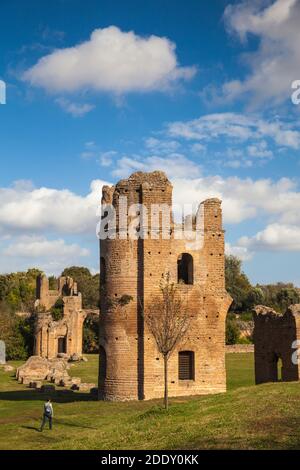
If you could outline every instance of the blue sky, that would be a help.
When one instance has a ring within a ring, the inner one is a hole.
[[[58,273],[65,265],[76,264],[85,265],[96,272],[98,268],[98,247],[95,235],[95,212],[101,197],[101,187],[104,182],[112,183],[136,170],[164,169],[174,185],[174,200],[178,203],[198,202],[214,195],[222,198],[228,251],[244,259],[244,269],[253,282],[290,281],[300,285],[300,192],[299,188],[300,108],[291,102],[292,82],[300,78],[299,29],[300,5],[298,0],[242,1],[231,2],[220,0],[136,1],[68,0],[38,1],[4,0],[1,5],[0,56],[0,78],[7,84],[7,104],[0,106],[0,153],[2,164],[0,179],[0,271],[5,272],[39,266],[49,273]]]

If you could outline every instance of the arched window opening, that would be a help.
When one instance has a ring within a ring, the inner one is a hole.
[[[194,356],[194,352],[192,351],[180,351],[178,357],[178,374],[179,380],[195,380],[195,371]]]
[[[105,285],[106,283],[106,263],[104,257],[100,257],[100,285]]]
[[[193,258],[190,254],[186,253],[182,253],[178,258],[177,263],[178,283],[191,284],[193,284],[194,281],[193,276],[194,278],[193,271]]]
[[[104,380],[106,379],[107,369],[107,363],[106,352],[103,346],[100,345],[99,350],[99,360],[100,364],[99,371],[99,375],[100,383],[105,381]]]

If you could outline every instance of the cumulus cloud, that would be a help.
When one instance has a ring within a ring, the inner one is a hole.
[[[119,160],[114,171],[117,178],[125,177],[134,171],[151,171],[158,169],[165,171],[172,181],[174,188],[174,203],[179,204],[198,203],[209,197],[218,197],[223,200],[224,219],[226,223],[239,223],[259,216],[268,217],[286,225],[300,225],[300,193],[295,182],[287,178],[283,178],[276,181],[269,179],[259,179],[213,176],[202,176],[199,167],[193,162],[182,156],[178,156],[177,160],[158,157],[149,157],[145,159],[124,158]],[[55,232],[63,234],[93,234],[95,229],[97,209],[100,203],[102,186],[111,183],[95,179],[91,184],[89,193],[84,196],[79,195],[66,189],[35,188],[27,182],[20,182],[13,187],[5,188],[0,188],[0,235],[27,233]]]
[[[1,270],[25,269],[29,266],[37,266],[49,273],[58,273],[67,265],[79,263],[83,260],[85,265],[97,266],[96,255],[90,256],[87,247],[93,250],[97,243],[95,229],[103,184],[112,184],[99,180],[91,182],[91,190],[84,197],[67,190],[60,190],[49,188],[35,188],[29,181],[20,181],[10,188],[0,188],[0,238]],[[286,178],[275,181],[268,179],[259,179],[213,176],[203,176],[196,165],[180,155],[177,160],[159,157],[149,157],[145,159],[121,159],[115,168],[121,178],[136,170],[149,171],[160,168],[167,173],[173,184],[173,202],[178,206],[186,205],[197,207],[200,202],[210,197],[217,197],[222,199],[224,221],[226,225],[232,225],[251,220],[265,224],[265,228],[253,236],[242,237],[237,241],[226,246],[227,254],[234,254],[245,260],[249,259],[256,251],[266,250],[289,251],[299,251],[300,229],[300,192],[295,182]],[[230,234],[235,232],[230,228]]]
[[[287,225],[275,223],[267,226],[264,230],[260,231],[253,237],[241,237],[238,243],[239,247],[242,249],[257,251],[261,251],[265,250],[270,251],[300,251],[300,226]]]
[[[0,233],[14,233],[20,231],[35,232],[56,231],[62,233],[94,233],[96,222],[96,212],[100,202],[102,186],[107,183],[100,180],[94,180],[91,184],[89,193],[85,196],[81,196],[66,189],[60,190],[45,187],[37,188],[19,184],[9,188],[0,188]]]
[[[253,255],[253,253],[249,252],[248,248],[236,245],[236,246],[229,243],[225,243],[225,251],[226,255],[230,255],[238,257],[239,259],[243,261],[247,261],[251,259]]]
[[[217,113],[205,115],[193,120],[172,122],[167,125],[167,132],[170,136],[190,140],[205,142],[226,138],[236,142],[245,142],[251,139],[262,139],[269,138],[274,144],[295,149],[300,149],[300,132],[294,128],[293,124],[284,122],[279,120],[269,120],[260,118],[254,115],[245,115],[238,113]]]
[[[253,157],[262,158],[266,158],[268,159],[273,157],[273,153],[272,151],[268,149],[268,144],[264,141],[259,141],[261,142],[256,142],[248,146],[247,147],[247,152],[249,156]]]
[[[135,91],[145,92],[155,90],[164,90],[180,80],[186,80],[192,78],[196,71],[194,67],[179,67],[175,51],[176,47],[169,39],[152,35],[148,37],[141,37],[132,32],[123,32],[117,27],[111,26],[106,28],[93,30],[89,40],[69,48],[59,49],[43,57],[32,67],[23,73],[23,79],[27,81],[32,85],[42,87],[48,91],[56,93],[65,92],[72,92],[84,89],[89,89],[120,94]]]
[[[12,236],[0,237],[0,254],[1,260],[0,273],[16,271],[25,271],[31,267],[37,267],[50,275],[59,275],[66,266],[76,265],[97,266],[97,260],[92,257],[89,249],[83,246],[89,241],[85,238],[80,238],[78,242],[70,241],[60,238],[49,239],[43,235],[27,235],[13,234]]]
[[[81,104],[72,102],[64,98],[57,98],[55,101],[64,111],[70,114],[74,117],[81,117],[88,113],[93,109],[96,107],[93,104],[83,103]]]
[[[77,243],[67,244],[64,239],[48,240],[43,237],[23,237],[21,240],[11,244],[2,251],[2,255],[10,257],[14,257],[48,259],[54,258],[62,260],[68,260],[72,258],[84,257],[89,255],[89,250],[81,247]]]
[[[252,104],[267,102],[278,103],[291,97],[291,84],[294,80],[299,79],[300,61],[299,45],[300,39],[300,0],[277,0],[270,3],[263,0],[253,1],[247,0],[236,4],[228,5],[224,13],[224,18],[227,29],[231,34],[237,35],[245,45],[248,36],[256,36],[260,42],[257,50],[246,55],[245,61],[250,70],[248,76],[243,80],[236,79],[224,84],[223,89],[223,98],[234,99],[247,93],[252,95]]]
[[[143,158],[138,156],[134,158],[132,157],[123,157],[117,161],[115,170],[112,171],[112,176],[121,178],[129,176],[133,171],[153,171],[158,170],[166,172],[170,178],[180,178],[183,174],[187,177],[193,177],[200,174],[200,167],[195,163],[188,159],[183,155],[175,153],[164,157],[158,156],[151,156]]]
[[[190,202],[196,204],[209,197],[217,197],[223,200],[223,210],[225,223],[235,224],[258,217],[275,219],[281,223],[300,226],[300,193],[297,189],[296,183],[287,178],[283,178],[276,181],[269,179],[262,179],[254,180],[250,178],[245,179],[236,177],[207,176],[198,178],[176,178],[172,180],[174,188],[174,201],[178,204],[182,204]]]

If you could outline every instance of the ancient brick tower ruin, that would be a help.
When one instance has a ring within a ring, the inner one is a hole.
[[[82,299],[81,295],[77,290],[77,284],[69,277],[59,277],[57,289],[53,290],[49,290],[49,281],[45,275],[42,275],[37,278],[37,298],[35,306],[38,312],[36,317],[35,328],[35,333],[34,354],[46,358],[53,358],[60,354],[70,357],[75,353],[80,357],[82,354],[83,324],[86,314],[82,307]],[[56,321],[52,318],[51,309],[61,297],[63,304],[63,317]]]
[[[111,187],[103,187],[102,204],[112,204],[117,212],[116,239],[100,239],[100,272],[101,293],[99,389],[101,398],[111,400],[148,399],[163,396],[163,360],[158,352],[154,339],[148,331],[141,314],[141,303],[145,309],[153,295],[159,293],[159,285],[163,275],[168,272],[183,296],[187,298],[190,314],[195,317],[183,344],[178,347],[169,360],[169,396],[177,396],[226,392],[225,352],[225,321],[227,312],[232,300],[225,290],[224,265],[224,231],[222,225],[221,201],[217,199],[208,199],[200,204],[202,225],[199,243],[175,239],[173,219],[170,228],[170,239],[163,239],[161,220],[155,227],[150,227],[158,236],[134,240],[124,234],[119,228],[122,215],[119,211],[120,196],[126,197],[128,204],[141,203],[150,211],[151,204],[163,204],[172,205],[172,186],[164,173],[156,171],[151,173],[135,173]],[[131,296],[133,300],[123,307],[117,308],[113,307],[113,299],[119,299],[123,296]]]
[[[256,384],[267,382],[273,382],[281,379],[283,381],[295,381],[300,379],[300,370],[297,358],[297,353],[300,343],[300,304],[290,305],[285,314],[278,313],[271,308],[260,305],[256,306],[254,310],[254,331],[253,335],[255,351],[255,378]],[[279,363],[281,359],[281,370],[279,370]]]

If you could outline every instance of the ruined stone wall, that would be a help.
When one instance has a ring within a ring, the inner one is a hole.
[[[58,286],[57,290],[49,290],[49,282],[45,275],[37,277],[37,295],[36,308],[41,311],[37,315],[35,326],[35,339],[34,354],[46,358],[55,358],[59,352],[59,341],[63,338],[64,350],[64,354],[69,357],[75,354],[82,356],[83,325],[86,315],[85,311],[82,308],[82,299],[81,295],[77,290],[77,285],[72,278],[60,277],[58,280]],[[59,298],[62,298],[63,304],[63,316],[61,320],[55,321],[49,311],[55,304]]]
[[[129,238],[122,239],[118,230],[119,218],[117,216],[117,238],[113,240],[100,240],[100,250],[102,273],[100,332],[100,357],[99,385],[103,398],[115,400],[160,398],[163,394],[163,361],[157,350],[155,341],[144,323],[141,312],[155,295],[159,294],[159,285],[163,275],[169,271],[172,281],[177,282],[177,259],[183,253],[189,253],[193,258],[193,284],[178,284],[184,300],[188,302],[190,314],[193,318],[189,332],[184,341],[172,355],[169,362],[169,393],[174,396],[221,392],[226,391],[225,354],[225,320],[231,299],[225,290],[224,267],[224,233],[222,226],[221,201],[213,198],[201,203],[200,210],[203,218],[203,222],[198,242],[175,239],[174,224],[171,219],[171,236],[169,240],[163,239],[161,218],[157,227],[142,223],[140,230],[156,231],[156,239],[150,236],[146,239],[133,240]],[[148,217],[150,216],[152,203],[172,205],[172,186],[163,172],[135,173],[127,180],[120,181],[115,187],[103,189],[103,202],[107,203],[112,202],[118,212],[119,196],[127,196],[128,206],[133,203],[141,203],[148,208]],[[178,380],[178,354],[179,350],[194,352],[195,364],[195,380]],[[134,300],[122,308],[112,309],[110,299],[122,297],[129,294]]]
[[[226,345],[226,353],[254,353],[254,344],[234,344],[232,345]]]
[[[299,380],[300,376],[299,365],[293,363],[292,357],[297,350],[294,342],[298,340],[300,346],[300,304],[289,307],[285,314],[280,314],[268,307],[260,306],[255,307],[254,315],[254,331],[253,335],[255,351],[255,378],[257,384],[267,382],[277,381],[281,372],[281,380],[288,381]],[[282,366],[281,371],[278,370],[278,363],[281,358]]]

